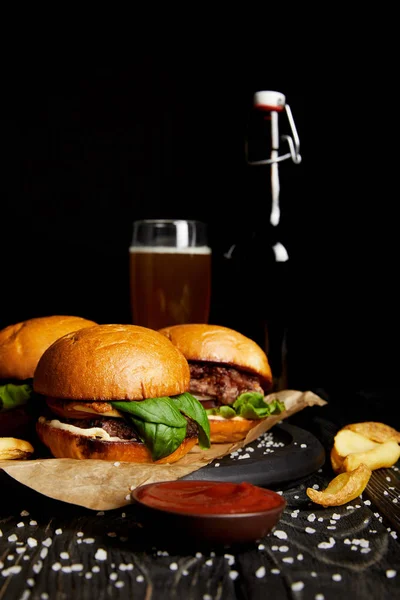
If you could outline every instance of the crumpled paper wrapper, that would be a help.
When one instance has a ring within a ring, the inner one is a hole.
[[[155,482],[176,480],[203,467],[209,463],[249,444],[262,434],[278,423],[306,407],[316,405],[323,406],[327,402],[310,391],[283,390],[266,396],[266,400],[278,398],[285,403],[286,410],[277,416],[272,416],[262,421],[250,431],[245,439],[237,443],[214,444],[207,450],[202,450],[197,446],[177,463],[169,464],[134,464],[126,462],[112,462],[97,460],[53,459],[21,460],[17,461],[7,460],[0,461],[0,468],[17,481],[42,494],[57,500],[95,510],[107,510],[120,508],[131,503],[131,491],[141,485]]]

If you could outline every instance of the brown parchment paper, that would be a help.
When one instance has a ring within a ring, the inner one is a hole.
[[[10,476],[22,484],[51,498],[95,510],[107,510],[119,508],[131,503],[131,491],[142,484],[155,482],[176,480],[237,449],[250,443],[277,423],[304,408],[316,405],[323,406],[327,402],[310,391],[283,390],[266,396],[267,401],[273,398],[278,398],[285,403],[286,410],[279,415],[270,417],[262,421],[249,432],[245,440],[236,443],[214,444],[209,450],[202,450],[197,446],[177,463],[171,464],[153,464],[147,465],[124,462],[116,463],[98,460],[52,459],[22,460],[18,461],[8,460],[0,461],[0,467]]]

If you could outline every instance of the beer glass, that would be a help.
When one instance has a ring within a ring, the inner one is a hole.
[[[130,247],[130,288],[131,310],[133,323],[154,329],[176,324],[189,323],[208,323],[210,308],[211,282],[211,250],[208,244],[206,224],[199,221],[189,220],[138,220],[133,223],[133,235]]]

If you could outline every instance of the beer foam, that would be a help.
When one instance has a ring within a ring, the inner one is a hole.
[[[131,253],[144,253],[151,254],[155,253],[162,254],[189,254],[206,255],[211,254],[211,248],[207,246],[195,247],[176,247],[158,246],[152,247],[148,246],[144,247],[130,246],[129,251]]]

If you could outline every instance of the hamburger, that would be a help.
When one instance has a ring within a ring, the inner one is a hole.
[[[267,355],[256,342],[236,331],[227,327],[204,324],[183,324],[163,328],[158,331],[164,335],[181,351],[188,361],[190,370],[190,385],[189,390],[202,404],[206,410],[210,424],[210,438],[212,443],[235,442],[244,439],[249,431],[261,421],[272,414],[276,415],[285,410],[284,404],[277,399],[266,404],[264,397],[266,392],[271,391],[272,385],[272,375]]]
[[[201,448],[210,447],[208,418],[202,404],[188,393],[190,378],[188,363],[182,353],[161,333],[141,326],[108,324],[95,326],[66,335],[51,345],[42,356],[36,368],[33,383],[34,391],[45,398],[46,412],[39,417],[36,428],[39,437],[55,458],[94,459],[143,463],[172,463],[183,457],[198,442]]]
[[[32,395],[32,382],[35,369],[42,354],[53,342],[63,335],[82,328],[91,327],[97,323],[80,317],[55,315],[29,319],[6,327],[0,331],[0,437],[9,436],[24,437],[29,434],[29,429],[32,418],[32,406],[29,401]]]

